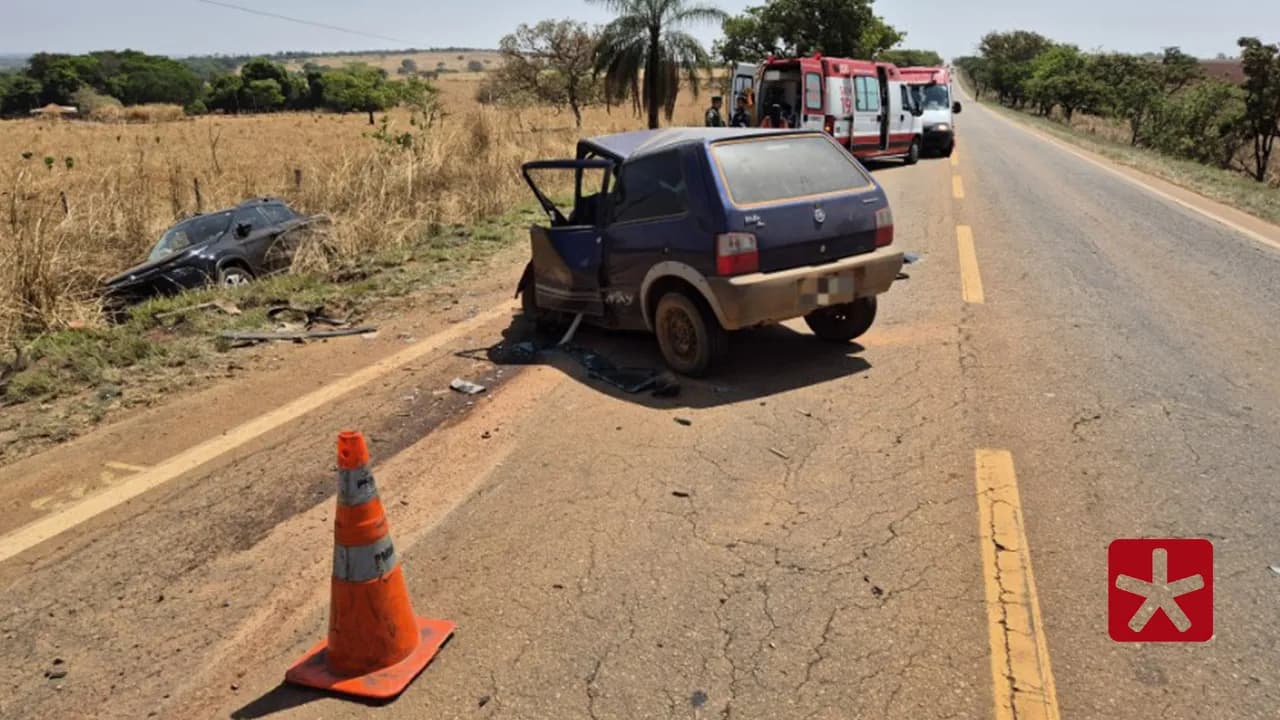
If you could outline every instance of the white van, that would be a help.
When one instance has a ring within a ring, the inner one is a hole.
[[[947,156],[953,152],[955,140],[955,116],[961,112],[961,102],[953,100],[952,75],[949,68],[937,67],[907,67],[900,70],[904,82],[910,85],[913,95],[923,111],[922,120],[925,151]]]

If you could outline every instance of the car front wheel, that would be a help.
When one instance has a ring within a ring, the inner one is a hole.
[[[236,286],[245,284],[253,280],[253,275],[244,267],[237,265],[230,265],[219,269],[218,275],[218,284],[224,286]]]
[[[921,150],[921,144],[919,138],[914,138],[911,144],[907,155],[904,159],[905,164],[910,165],[916,164],[920,158]]]
[[[672,291],[665,294],[659,299],[654,316],[654,327],[661,352],[667,364],[674,370],[682,374],[693,377],[703,376],[724,353],[727,347],[727,334],[709,308],[680,291]]]
[[[835,342],[847,342],[864,334],[872,325],[876,315],[877,304],[875,296],[856,300],[852,302],[818,309],[805,316],[805,321],[815,335],[824,340]]]

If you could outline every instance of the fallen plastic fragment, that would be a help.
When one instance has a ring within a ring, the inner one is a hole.
[[[688,426],[692,426],[692,421],[684,417],[678,416],[674,418],[675,422],[681,425]]]
[[[378,328],[369,326],[331,330],[302,330],[282,332],[259,332],[225,331],[219,334],[222,338],[246,344],[268,341],[280,340],[303,341],[313,339],[320,339],[356,335],[361,335],[376,332]]]
[[[450,389],[469,395],[475,395],[483,392],[487,389],[483,386],[460,378],[454,378],[450,383]]]
[[[776,448],[770,447],[769,451],[780,458],[785,460],[789,460],[789,456],[780,450]]]

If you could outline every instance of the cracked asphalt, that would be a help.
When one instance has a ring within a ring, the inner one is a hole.
[[[69,654],[72,671],[61,691],[41,681],[15,681],[2,716],[222,717],[654,718],[990,718],[995,708],[974,463],[975,448],[999,448],[1012,454],[1058,704],[1063,718],[1274,718],[1280,705],[1280,578],[1268,566],[1280,562],[1280,434],[1280,322],[1280,255],[1063,152],[970,103],[960,117],[960,158],[875,169],[895,209],[897,245],[922,257],[882,300],[877,326],[854,346],[825,346],[795,323],[736,336],[733,360],[717,378],[686,383],[676,399],[610,393],[566,362],[520,370],[466,416],[373,460],[417,613],[457,621],[455,638],[397,702],[376,708],[279,685],[284,669],[325,632],[330,499],[294,505],[243,542],[203,555],[198,537],[184,541],[184,570],[166,591],[184,613],[125,617],[104,639],[115,647],[162,636],[177,670],[152,655],[143,680],[115,680],[115,669],[76,676],[78,641],[42,615],[50,605],[38,580],[14,580],[2,628],[26,647]],[[1207,537],[1216,545],[1216,638],[1203,645],[1124,645],[1106,636],[1106,548],[1112,538],[1145,536]],[[652,339],[587,331],[578,340],[623,365],[659,365]],[[237,464],[267,463],[288,478],[290,457],[330,447],[330,436],[299,440],[296,431]],[[962,301],[956,225],[972,227],[986,302]],[[70,544],[29,567],[74,585],[97,550]],[[78,608],[83,615],[130,583],[130,573],[109,565]],[[198,528],[207,528],[233,497],[201,498]],[[307,493],[325,481],[323,462],[304,466]],[[124,544],[140,542],[114,526],[95,531]],[[164,503],[196,502],[190,493],[170,489]],[[952,174],[962,175],[967,196],[951,198]]]

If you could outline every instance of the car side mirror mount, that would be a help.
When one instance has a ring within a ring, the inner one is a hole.
[[[959,101],[955,101],[952,106],[952,110],[953,114],[957,114],[961,113],[962,109],[962,105]]]
[[[236,236],[240,238],[244,238],[248,236],[252,230],[252,225],[249,223],[242,223],[237,225],[236,230]]]

